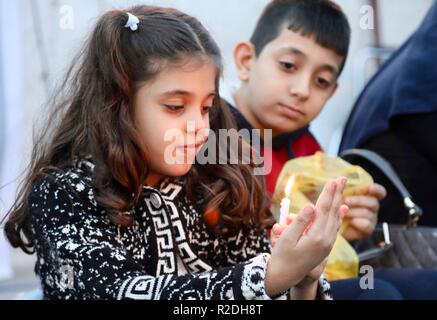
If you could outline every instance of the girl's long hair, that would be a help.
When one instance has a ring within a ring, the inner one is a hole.
[[[34,252],[34,242],[27,203],[34,184],[42,177],[56,170],[62,170],[71,166],[76,157],[91,155],[95,168],[93,172],[93,187],[97,203],[103,207],[113,223],[128,227],[133,223],[133,217],[122,213],[132,209],[139,197],[145,180],[148,174],[147,154],[134,124],[133,95],[138,84],[150,80],[164,68],[192,57],[207,57],[213,60],[217,68],[216,86],[217,90],[222,68],[220,52],[216,44],[204,27],[195,18],[173,9],[148,6],[137,6],[124,10],[109,11],[100,18],[84,49],[73,61],[58,92],[50,105],[54,108],[47,120],[47,124],[35,142],[27,174],[21,184],[17,197],[6,218],[5,233],[13,247],[19,247],[29,254]],[[253,173],[254,164],[230,165],[194,165],[188,174],[184,177],[186,192],[189,198],[204,199],[204,211],[206,222],[215,233],[231,234],[248,225],[260,231],[272,224],[261,182]],[[219,129],[227,129],[235,126],[229,109],[221,105],[218,93],[210,117],[210,128],[217,133]],[[124,27],[128,19],[127,11],[135,15],[141,20],[136,31]],[[210,220],[211,211],[216,215],[216,219]]]

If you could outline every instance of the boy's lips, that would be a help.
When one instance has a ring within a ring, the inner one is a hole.
[[[304,112],[301,110],[295,107],[282,104],[281,102],[280,105],[279,103],[281,113],[289,118],[294,119],[300,118],[300,117],[304,115]]]

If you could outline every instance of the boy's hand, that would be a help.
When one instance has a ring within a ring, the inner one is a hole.
[[[375,183],[370,186],[366,195],[358,196],[350,196],[345,199],[345,204],[349,206],[350,209],[345,218],[349,218],[349,224],[343,235],[346,240],[351,241],[363,239],[368,236],[374,231],[377,221],[377,217],[380,205],[379,204],[380,201],[386,197],[386,189],[381,185]]]

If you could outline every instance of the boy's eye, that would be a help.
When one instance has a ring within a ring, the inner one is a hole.
[[[164,105],[165,107],[171,111],[175,112],[180,111],[184,109],[184,106],[182,105]]]
[[[318,83],[319,87],[324,88],[328,88],[330,86],[330,82],[327,80],[323,78],[317,78],[317,85]]]
[[[292,71],[296,69],[296,65],[294,63],[290,62],[281,61],[280,63],[281,67],[287,71]]]

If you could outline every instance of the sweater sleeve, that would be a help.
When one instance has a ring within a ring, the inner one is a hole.
[[[224,251],[229,264],[236,264],[241,263],[247,259],[251,259],[256,256],[263,253],[271,253],[271,244],[266,231],[260,234],[256,233],[254,228],[244,228],[236,235],[227,239],[225,242],[225,249]],[[331,300],[332,298],[330,288],[330,284],[323,275],[319,278],[316,299],[319,300]],[[274,298],[280,300],[285,299],[291,299],[291,295],[290,292],[286,292]]]
[[[146,273],[143,266],[130,256],[117,231],[118,227],[110,223],[103,211],[98,213],[96,207],[79,197],[72,189],[77,188],[83,189],[83,185],[79,184],[72,187],[60,181],[44,178],[33,189],[28,201],[32,228],[34,233],[37,256],[36,272],[40,276],[45,298],[66,299],[240,299],[269,299],[264,289],[264,277],[269,253],[260,253],[234,265],[210,272],[177,276],[172,274],[157,276]]]

